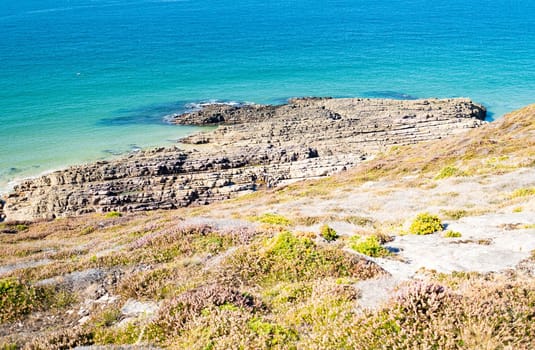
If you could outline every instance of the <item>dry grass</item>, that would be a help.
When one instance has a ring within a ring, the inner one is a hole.
[[[535,330],[533,323],[535,300],[535,283],[532,279],[514,278],[500,279],[474,274],[431,275],[431,281],[407,285],[383,308],[363,314],[356,311],[360,292],[352,285],[356,281],[382,274],[378,267],[343,251],[337,245],[319,244],[305,235],[295,235],[286,231],[268,237],[263,233],[236,230],[235,234],[207,225],[190,225],[168,221],[149,226],[133,219],[72,238],[71,243],[86,242],[87,238],[97,240],[110,235],[129,235],[128,244],[108,254],[108,262],[125,259],[122,275],[107,291],[119,297],[116,305],[95,309],[92,320],[84,327],[63,326],[61,319],[57,317],[54,328],[44,331],[29,323],[34,312],[53,314],[66,310],[59,299],[60,289],[48,295],[55,303],[42,304],[13,317],[39,337],[26,338],[15,331],[9,321],[0,327],[0,343],[25,345],[28,349],[47,349],[97,343],[132,343],[140,340],[147,346],[154,345],[184,349],[210,348],[219,349],[237,347],[264,349],[316,349],[426,348],[462,349],[483,347],[527,349],[534,346]],[[128,299],[161,301],[162,306],[152,321],[139,319],[122,328],[118,323],[123,317],[119,307]],[[61,265],[74,257],[66,253],[49,266],[21,270],[34,276],[61,274],[66,270],[87,268],[98,262],[91,262],[95,249],[87,248],[66,268]],[[173,258],[161,264],[145,257],[178,244],[182,245]],[[197,254],[222,254],[216,269],[205,269],[207,260],[196,260]],[[229,238],[223,249],[206,244],[206,237]],[[79,230],[70,228],[55,233],[56,237],[44,238],[45,242]],[[63,304],[77,311],[82,300],[71,299]],[[23,294],[35,287],[30,284],[24,284]],[[87,225],[81,219],[78,229]],[[229,246],[236,246],[236,250],[226,251]]]

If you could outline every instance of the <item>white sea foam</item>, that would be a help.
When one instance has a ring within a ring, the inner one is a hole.
[[[184,113],[189,113],[199,111],[208,106],[216,104],[238,107],[255,104],[251,102],[228,101],[224,101],[215,99],[210,100],[202,101],[198,102],[194,102],[188,103],[184,105],[184,110],[169,114],[164,116],[163,119],[165,122],[170,123],[177,117]]]
[[[65,169],[73,164],[69,165],[61,166],[46,170],[45,170],[35,175],[30,175],[22,173],[20,175],[8,180],[5,185],[0,181],[0,197],[9,193],[13,190],[15,186],[25,181],[30,180],[36,179],[49,174]]]
[[[79,8],[80,7],[59,7],[57,8],[52,8],[36,10],[28,11],[27,14],[36,14],[49,13],[54,12],[67,11]]]
[[[214,99],[206,101],[196,102],[189,103],[185,105],[187,111],[196,111],[200,110],[205,107],[208,106],[215,104],[218,104],[232,106],[242,106],[250,104],[251,103],[246,102],[230,101],[223,101],[215,99]]]
[[[49,8],[34,10],[27,11],[26,14],[38,14],[69,11],[75,10],[93,8],[99,8],[117,6],[126,5],[120,1],[115,1],[113,2],[93,2],[92,4],[75,6],[59,7]],[[144,1],[139,2],[143,3]]]

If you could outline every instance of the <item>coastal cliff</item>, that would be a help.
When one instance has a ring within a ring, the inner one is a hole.
[[[195,204],[206,204],[265,187],[271,187],[301,179],[325,176],[347,169],[395,145],[404,145],[443,138],[484,124],[485,108],[467,99],[435,99],[417,100],[301,98],[280,106],[250,105],[243,106],[211,105],[199,111],[175,116],[175,124],[200,125],[218,125],[217,129],[183,138],[183,147],[161,148],[132,154],[119,159],[72,167],[20,183],[5,199],[0,217],[11,221],[70,216],[93,212],[119,211],[124,212],[177,208]]]

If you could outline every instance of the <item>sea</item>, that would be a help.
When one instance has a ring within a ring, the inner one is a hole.
[[[531,0],[243,0],[0,0],[0,192],[7,192],[16,181],[70,165],[111,158],[150,147],[171,145],[199,128],[171,125],[168,121],[170,115],[193,109],[210,102],[279,104],[294,96],[367,97],[407,99],[435,97],[468,97],[488,107],[490,121],[535,101],[535,1]]]

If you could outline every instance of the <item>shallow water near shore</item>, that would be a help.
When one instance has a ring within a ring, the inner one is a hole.
[[[92,0],[2,0],[0,7],[0,191],[5,191],[10,181],[68,165],[108,158],[148,147],[171,144],[181,137],[199,129],[166,124],[165,116],[186,110],[191,103],[215,100],[264,103],[280,103],[293,96],[311,96],[413,98],[466,96],[487,106],[493,118],[533,102],[535,87],[535,3],[528,1],[439,0],[431,3],[422,0],[377,2],[340,0],[332,1],[252,1]]]

